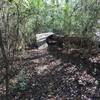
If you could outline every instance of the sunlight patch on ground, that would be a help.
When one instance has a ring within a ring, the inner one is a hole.
[[[41,75],[47,71],[48,71],[48,69],[49,65],[42,65],[44,66],[39,66],[35,68],[38,75]]]

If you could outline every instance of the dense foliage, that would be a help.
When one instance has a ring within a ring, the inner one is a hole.
[[[11,42],[19,39],[21,43],[21,46],[25,43],[33,41],[34,37],[35,39],[35,34],[45,32],[53,31],[57,33],[63,34],[67,34],[71,35],[72,34],[91,37],[91,34],[93,34],[95,28],[96,22],[97,24],[97,19],[99,12],[100,7],[98,6],[99,4],[98,0],[75,0],[35,0],[37,1],[31,0],[2,0],[4,1],[0,1],[1,3],[1,16],[3,16],[2,23],[5,23],[3,24],[6,28],[6,37],[4,38],[9,38],[9,45],[8,49],[11,45],[15,45]]]

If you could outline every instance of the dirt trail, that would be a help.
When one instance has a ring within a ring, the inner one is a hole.
[[[26,53],[21,60],[15,61],[13,68],[14,69],[18,71],[16,73],[10,81],[12,82],[10,83],[16,84],[16,86],[20,86],[21,83],[25,82],[25,88],[24,90],[20,90],[21,88],[12,91],[10,95],[12,100],[32,100],[30,99],[37,100],[90,100],[88,99],[92,100],[92,98],[98,98],[100,95],[100,93],[99,80],[95,78],[95,77],[88,73],[87,72],[87,68],[80,63],[82,62],[78,60],[72,59],[68,60],[70,56],[60,53],[62,51],[57,51],[54,49],[50,50],[47,48],[39,50],[35,49],[31,50],[26,50]],[[20,81],[21,77],[25,77],[23,79],[23,81]],[[15,81],[11,81],[13,80],[17,80]],[[17,82],[21,82],[20,84]]]
[[[47,48],[44,49],[38,50],[33,50],[27,51],[28,56],[29,57],[24,59],[23,65],[26,70],[26,75],[29,79],[28,80],[28,89],[26,89],[26,91],[30,91],[29,96],[21,95],[20,94],[19,98],[21,97],[26,98],[30,97],[30,96],[36,100],[58,100],[57,98],[61,99],[62,100],[88,100],[99,96],[100,90],[98,90],[98,80],[94,77],[88,73],[87,74],[87,70],[80,62],[80,66],[79,63],[74,63],[78,61],[74,59],[73,63],[71,60],[67,60],[68,58],[67,56],[61,58],[62,55],[58,52],[54,52],[56,51],[54,49],[52,53],[50,50],[49,52]],[[55,56],[56,55],[58,56]]]

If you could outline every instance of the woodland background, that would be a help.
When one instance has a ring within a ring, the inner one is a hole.
[[[62,53],[68,52],[66,50],[62,52],[57,51],[57,48],[52,51],[56,51],[50,54],[47,50],[39,50],[35,49],[29,50],[25,50],[28,45],[36,42],[36,34],[40,33],[53,32],[60,35],[67,35],[69,36],[89,38],[89,39],[94,40],[95,33],[99,31],[100,27],[99,21],[100,19],[100,0],[0,0],[0,49],[1,47],[0,56],[0,100],[10,100],[8,99],[16,100],[50,100],[48,99],[60,100],[56,98],[60,98],[62,100],[89,100],[89,98],[99,98],[100,96],[99,77],[100,79],[100,67],[98,59],[98,63],[90,65],[87,61],[87,59],[83,61],[79,58],[73,58],[74,53],[69,56]],[[96,62],[96,58],[100,59],[100,54],[96,52],[95,56],[89,55],[88,59],[93,58]],[[76,53],[79,55],[79,52]]]

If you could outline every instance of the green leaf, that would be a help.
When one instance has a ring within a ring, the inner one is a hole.
[[[9,0],[7,1],[12,2],[14,0]]]

